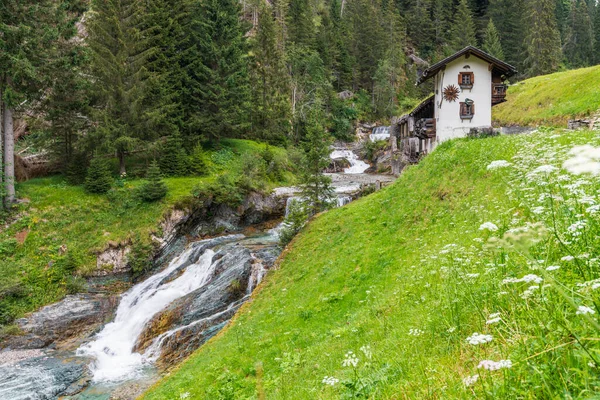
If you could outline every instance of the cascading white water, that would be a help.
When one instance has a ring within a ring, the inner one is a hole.
[[[390,137],[390,127],[375,127],[369,137],[372,143],[373,142],[388,140]]]
[[[191,245],[185,252],[171,262],[165,270],[136,285],[124,294],[119,305],[114,322],[108,323],[92,342],[79,348],[77,354],[83,356],[92,356],[95,360],[91,366],[93,374],[93,380],[97,382],[108,381],[122,381],[134,378],[140,375],[144,366],[148,361],[152,361],[148,356],[133,352],[134,347],[139,336],[148,322],[159,312],[167,307],[170,303],[203,286],[210,282],[214,272],[215,266],[213,262],[214,251],[206,250],[195,263],[190,258],[197,249],[195,245]],[[162,282],[189,261],[193,263],[186,267],[184,272],[177,278],[166,282]]]
[[[331,153],[330,157],[333,159],[346,158],[350,163],[350,167],[345,169],[344,172],[346,174],[361,174],[365,172],[370,166],[370,165],[363,161],[359,159],[357,154],[350,150],[336,150]]]

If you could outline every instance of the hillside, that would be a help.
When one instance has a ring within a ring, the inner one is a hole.
[[[567,71],[528,79],[511,86],[508,91],[507,102],[495,107],[493,116],[495,123],[501,126],[516,125],[547,125],[565,127],[568,120],[592,115],[600,110],[600,92],[597,87],[600,80],[600,66],[587,68]]]
[[[340,209],[333,210],[317,217],[288,248],[278,269],[270,273],[253,299],[230,325],[145,395],[146,400],[183,398],[206,399],[332,399],[347,398],[406,399],[427,398],[459,399],[468,398],[585,398],[600,390],[597,369],[599,359],[598,293],[598,223],[594,216],[598,211],[600,182],[566,173],[560,168],[573,146],[586,143],[600,145],[598,132],[563,133],[559,131],[476,140],[459,140],[445,143],[419,165],[409,168],[394,185]],[[579,164],[598,169],[598,151],[579,149]]]
[[[14,222],[5,227],[0,226],[0,325],[6,324],[28,312],[61,299],[65,294],[85,291],[85,276],[95,269],[97,253],[105,249],[108,243],[125,243],[130,241],[149,247],[149,234],[158,230],[160,221],[165,212],[190,196],[197,185],[214,181],[217,176],[227,173],[231,176],[241,173],[248,166],[243,164],[244,154],[252,154],[251,158],[259,159],[265,150],[265,145],[246,140],[222,140],[220,150],[205,151],[206,173],[202,176],[177,177],[164,179],[169,189],[166,199],[155,203],[141,202],[136,195],[136,189],[145,181],[140,179],[117,180],[113,190],[106,195],[97,195],[86,193],[82,186],[69,186],[61,176],[33,180],[17,185],[17,195],[26,201],[20,205]],[[266,182],[272,186],[288,183],[294,178],[288,168],[286,150],[270,146],[273,158],[283,165],[279,182]]]

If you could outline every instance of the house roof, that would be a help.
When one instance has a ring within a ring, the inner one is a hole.
[[[472,46],[468,46],[449,57],[446,58],[433,65],[424,71],[417,81],[417,85],[421,84],[433,77],[449,63],[467,54],[472,55],[492,64],[494,72],[504,75],[507,78],[516,74],[517,72],[516,68],[477,48]]]

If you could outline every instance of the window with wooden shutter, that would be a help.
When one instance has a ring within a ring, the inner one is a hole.
[[[461,72],[460,74],[459,72],[458,82],[461,88],[464,89],[472,89],[474,84],[474,73],[472,72]]]
[[[475,113],[475,106],[473,101],[468,99],[464,102],[460,102],[460,118],[463,119],[468,119],[468,120],[472,119]]]

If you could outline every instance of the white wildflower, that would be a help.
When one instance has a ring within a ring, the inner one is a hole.
[[[186,399],[190,397],[192,395],[188,392],[185,392],[180,394],[180,399]]]
[[[449,333],[453,333],[456,329],[456,327],[451,327],[447,329],[448,334]]]
[[[500,318],[499,314],[492,314],[494,315],[490,315],[488,320],[486,321],[486,325],[490,325],[495,324],[501,321],[501,316]]]
[[[418,337],[424,334],[424,331],[423,331],[419,329],[411,328],[409,331],[409,335]]]
[[[542,282],[543,278],[538,276],[534,274],[528,274],[519,279],[515,278],[507,278],[502,281],[503,284],[517,283],[524,282],[530,283],[531,282],[538,283],[538,284]]]
[[[360,350],[365,356],[368,360],[371,360],[372,358],[372,353],[371,348],[369,345],[365,345],[360,348]]]
[[[487,166],[487,170],[493,170],[501,168],[508,167],[512,164],[511,163],[505,160],[495,160],[497,161],[493,161]]]
[[[511,360],[501,360],[497,362],[492,360],[484,360],[479,363],[478,368],[483,368],[490,371],[494,371],[499,370],[505,368],[511,368],[512,364]]]
[[[323,384],[331,386],[335,386],[338,382],[339,384],[339,379],[338,379],[334,377],[325,376],[322,381]]]
[[[532,212],[537,215],[542,214],[545,212],[545,208],[541,206],[537,207],[536,206],[533,210],[532,208]]]
[[[356,367],[358,364],[359,360],[357,356],[351,351],[350,351],[345,354],[345,358],[342,363],[343,368],[344,367],[350,367],[348,366]]]
[[[566,160],[563,164],[563,168],[569,172],[576,175],[585,174],[589,174],[596,175],[600,174],[600,148],[596,148],[590,145],[575,146],[569,153],[572,157]]]
[[[527,290],[526,289],[520,297],[524,299],[527,299],[531,297],[534,293],[536,291],[539,289],[539,286],[535,285],[534,286],[530,286]]]
[[[567,256],[565,256],[560,259],[563,261],[570,261],[574,260],[574,257],[569,255]]]
[[[476,383],[479,377],[479,375],[472,375],[474,376],[469,376],[464,378],[463,380],[463,384],[467,387],[471,386]]]
[[[479,230],[483,231],[484,230],[488,230],[492,232],[498,231],[499,228],[493,223],[491,222],[486,222],[480,226],[479,229]]]
[[[546,271],[555,271],[561,268],[560,267],[560,266],[555,265],[553,266],[548,266],[546,269]]]
[[[579,315],[591,314],[595,314],[595,312],[592,308],[585,306],[579,306],[577,311],[576,314]]]
[[[558,170],[558,168],[550,165],[543,165],[533,170],[535,171],[532,171],[533,174],[544,173],[548,174]]]
[[[478,273],[469,273],[465,275],[468,278],[476,278],[480,276],[480,274]]]
[[[492,341],[493,339],[494,338],[490,335],[480,334],[476,332],[466,339],[468,343],[472,345],[476,345],[488,343]]]

